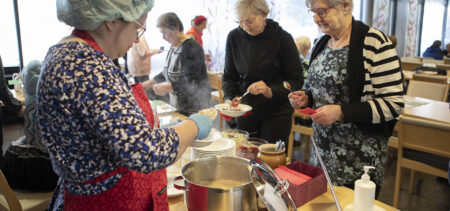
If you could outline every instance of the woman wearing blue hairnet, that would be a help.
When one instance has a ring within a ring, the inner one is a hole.
[[[211,120],[205,115],[194,114],[187,120],[170,128],[152,130],[149,111],[140,108],[141,101],[133,96],[127,79],[113,63],[112,59],[123,56],[144,32],[147,15],[153,4],[153,0],[107,0],[99,1],[57,0],[57,12],[59,20],[75,28],[70,36],[64,38],[57,44],[50,48],[45,59],[37,90],[37,105],[42,135],[49,153],[53,167],[60,180],[49,208],[51,210],[127,210],[168,210],[166,187],[167,183],[165,168],[179,158],[195,138],[201,139],[207,136],[212,126]]]

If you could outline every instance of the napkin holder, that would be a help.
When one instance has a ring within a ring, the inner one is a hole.
[[[294,201],[296,206],[299,207],[318,196],[327,191],[327,183],[325,175],[322,169],[318,167],[302,162],[298,161],[294,161],[287,165],[288,168],[306,175],[311,177],[311,180],[300,185],[290,184],[288,190]]]

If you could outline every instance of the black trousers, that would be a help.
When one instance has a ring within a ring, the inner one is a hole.
[[[252,113],[245,117],[237,117],[237,129],[244,130],[250,133],[250,137],[254,137],[263,139],[269,141],[270,143],[274,143],[279,140],[285,141],[285,146],[287,147],[289,137],[292,125],[291,118],[291,114],[285,115],[275,116],[267,118],[262,118],[255,115]]]

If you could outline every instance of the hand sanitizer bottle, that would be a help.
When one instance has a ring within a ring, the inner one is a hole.
[[[368,175],[369,169],[375,169],[375,167],[371,166],[364,166],[364,172],[365,172],[361,177],[361,179],[357,180],[355,183],[354,197],[353,208],[354,211],[372,211],[374,203],[376,186],[374,182],[370,181],[370,176]]]

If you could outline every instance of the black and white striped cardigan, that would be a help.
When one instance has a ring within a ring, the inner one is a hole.
[[[399,59],[392,43],[385,34],[378,30],[370,27],[359,21],[353,20],[350,40],[348,61],[350,97],[350,103],[345,105],[341,105],[344,122],[353,122],[363,131],[370,133],[374,133],[383,135],[387,137],[391,136],[397,117],[402,113],[404,105],[403,77]],[[311,57],[310,64],[325,47],[330,37],[329,35],[323,35],[316,44],[313,49]],[[310,107],[313,103],[313,99],[311,93],[307,91]]]

